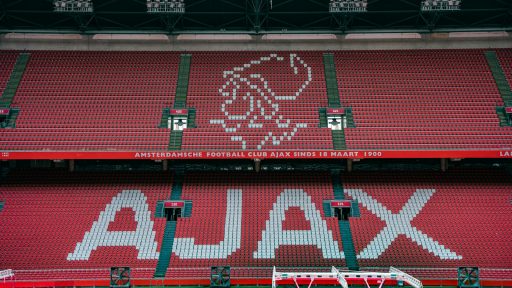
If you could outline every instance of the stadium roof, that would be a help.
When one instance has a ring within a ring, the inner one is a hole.
[[[78,15],[53,12],[53,0],[0,0],[0,33],[10,32],[79,33],[91,34],[98,33],[167,33],[172,34],[195,33],[248,33],[252,34],[275,33],[336,33],[359,32],[412,32],[512,30],[512,0],[462,0],[461,10],[443,13],[421,12],[420,7],[421,0],[368,0],[368,12],[345,14],[332,14],[328,12],[329,0],[273,0],[271,8],[269,0],[186,0],[186,13],[182,15],[177,14],[167,15],[147,13],[146,0],[93,0],[94,13]]]

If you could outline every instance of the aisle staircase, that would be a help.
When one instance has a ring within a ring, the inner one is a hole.
[[[337,79],[336,74],[336,69],[334,59],[334,55],[331,53],[324,53],[323,58],[324,69],[326,85],[328,99],[328,103],[330,108],[341,108],[340,98]]]
[[[340,220],[338,221],[340,234],[342,239],[344,253],[347,267],[351,270],[359,270],[359,267],[356,255],[355,246],[354,246],[352,233],[350,227],[350,221]],[[333,188],[333,192],[335,200],[343,200],[345,199],[343,186],[340,177],[341,171],[335,169],[331,171],[332,182]],[[358,208],[357,210],[352,214],[359,215]]]
[[[338,82],[336,74],[336,69],[335,65],[334,56],[332,53],[324,53],[323,58],[324,69],[328,102],[329,108],[341,108],[340,96],[338,88]],[[347,148],[345,138],[344,127],[340,130],[332,130],[331,132],[333,144],[333,148],[336,150],[346,150]],[[319,112],[320,116],[320,127],[328,127],[327,118],[327,113],[326,108],[320,108]],[[345,116],[347,119],[347,127],[355,127],[352,115],[352,110],[350,109],[344,108],[345,112]]]
[[[15,95],[21,81],[30,57],[30,53],[21,53],[18,57],[11,73],[10,77],[2,94],[0,98],[0,107],[10,107],[13,99]]]
[[[184,171],[180,169],[175,171],[175,175],[173,180],[173,184],[172,186],[170,200],[180,200],[181,198],[183,185],[184,177]]]
[[[177,83],[176,92],[173,109],[189,109],[188,113],[187,128],[195,128],[195,109],[186,107],[187,98],[189,82],[191,61],[191,54],[182,54],[180,60]],[[181,150],[182,143],[183,131],[175,131],[171,131],[168,147],[168,150]],[[163,126],[164,117],[167,116],[167,120],[170,115],[170,110],[166,110],[164,109],[160,126]],[[167,127],[167,122],[164,126]],[[165,114],[167,111],[167,115]]]
[[[499,62],[499,60],[495,51],[485,51],[485,55],[489,66],[498,89],[505,106],[500,106],[496,107],[496,112],[498,116],[500,122],[500,126],[511,126],[511,124],[508,120],[508,116],[505,111],[505,107],[512,107],[512,91],[510,85],[502,68]]]
[[[165,227],[163,239],[160,251],[159,259],[156,268],[154,276],[156,278],[161,278],[165,277],[166,272],[170,262],[174,240],[175,233],[176,231],[177,221],[167,221]]]
[[[10,108],[9,114],[0,124],[0,128],[16,128],[16,120],[19,114],[19,108],[11,108],[12,103],[22,79],[25,70],[30,58],[30,53],[21,53],[17,58],[5,88],[0,98],[0,108]]]
[[[174,109],[186,109],[186,104],[188,89],[190,73],[191,59],[191,54],[182,54],[180,60],[179,68],[178,73],[178,80],[176,90],[175,100],[174,105]]]
[[[169,266],[170,262],[175,235],[177,225],[177,221],[173,220],[167,220],[162,241],[159,257],[154,276],[156,278],[160,278],[165,277],[166,272]],[[173,184],[171,190],[170,200],[180,200],[182,192],[184,176],[183,170],[177,169],[173,180]],[[185,217],[190,217],[191,203],[189,203],[189,207],[185,207],[183,212],[189,216],[183,215]],[[163,211],[163,202],[161,202],[161,211]],[[157,212],[160,205],[157,202]]]
[[[353,270],[359,270],[359,267],[357,259],[354,245],[352,237],[352,233],[350,227],[350,222],[348,221],[338,220],[339,227],[340,233],[342,240],[346,263],[348,269]]]
[[[344,130],[332,130],[332,132],[333,148],[336,150],[345,150],[347,149],[346,144]]]
[[[183,131],[180,131],[175,130],[171,131],[169,144],[168,146],[168,150],[181,150],[182,139],[183,135]]]
[[[508,106],[512,106],[512,92],[510,86],[508,82],[505,74],[499,62],[497,55],[495,51],[485,51],[485,55],[489,66],[501,96],[504,102]]]
[[[341,183],[341,177],[340,179],[341,170],[336,169],[332,169],[331,172],[331,182],[332,180],[334,199],[337,200],[343,200],[345,199],[344,195],[344,191],[343,187]]]

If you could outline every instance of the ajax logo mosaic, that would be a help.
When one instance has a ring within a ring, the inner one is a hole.
[[[282,142],[291,140],[300,128],[307,128],[307,123],[297,123],[292,119],[285,117],[281,110],[285,102],[293,102],[297,100],[310,84],[312,80],[312,68],[300,57],[294,53],[284,56],[276,54],[271,54],[249,62],[222,73],[226,81],[219,90],[221,97],[225,98],[219,109],[224,119],[212,119],[209,123],[220,125],[226,133],[231,134],[230,140],[240,144],[241,149],[261,149],[266,146],[280,146]],[[279,73],[278,82],[265,78],[265,72]],[[249,132],[250,136],[243,132]]]

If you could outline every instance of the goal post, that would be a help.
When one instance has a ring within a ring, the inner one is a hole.
[[[420,280],[396,268],[392,267],[390,267],[389,271],[390,273],[394,273],[400,276],[404,282],[415,288],[422,288],[423,286]]]
[[[389,272],[375,272],[353,271],[339,271],[335,266],[331,267],[331,272],[287,272],[277,271],[275,266],[273,267],[272,282],[272,288],[276,288],[281,283],[294,284],[298,288],[302,285],[306,285],[310,288],[314,282],[318,282],[334,284],[338,284],[344,288],[348,288],[348,282],[364,283],[369,288],[373,285],[377,285],[381,288],[386,282],[390,284],[398,282],[403,282],[415,288],[423,288],[421,281],[406,273],[394,267],[390,267]]]
[[[338,269],[333,266],[332,265],[331,272],[337,276],[337,279],[340,285],[344,288],[348,288],[348,284],[346,280],[340,273]]]
[[[339,270],[334,267],[331,268],[331,272],[277,272],[275,266],[273,267],[272,284],[272,288],[276,288],[281,281],[293,281],[297,288],[299,288],[301,284],[307,284],[309,288],[310,288],[313,283],[318,280],[323,282],[328,281],[335,281],[339,284],[344,288],[348,288],[348,284],[339,271]]]

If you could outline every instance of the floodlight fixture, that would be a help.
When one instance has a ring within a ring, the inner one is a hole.
[[[455,11],[460,10],[461,0],[422,0],[421,6],[421,10],[425,12],[446,11]]]
[[[329,12],[332,13],[342,13],[363,12],[367,12],[367,0],[331,0],[329,4]]]
[[[54,10],[55,12],[78,13],[92,13],[93,11],[93,5],[92,0],[54,0]]]
[[[183,0],[147,0],[147,11],[150,13],[185,13],[185,1]]]

